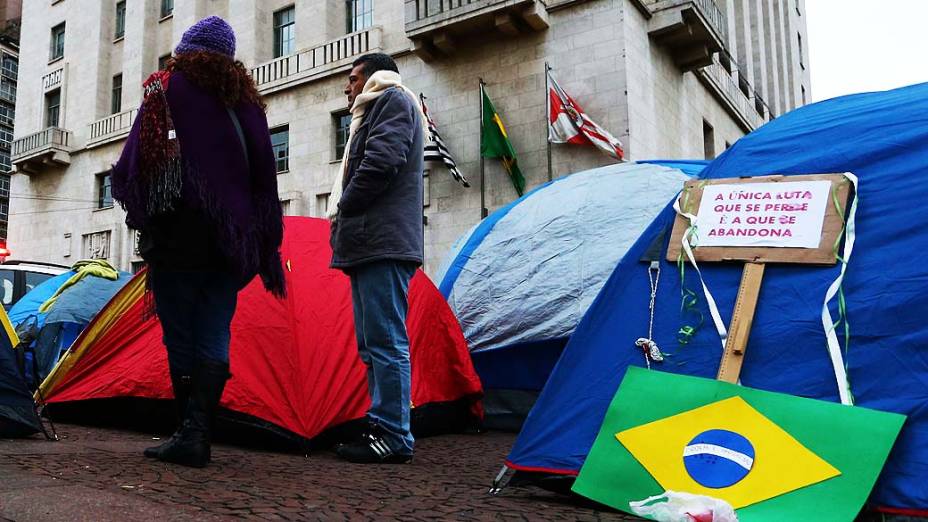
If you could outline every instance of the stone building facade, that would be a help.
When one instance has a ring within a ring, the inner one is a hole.
[[[713,157],[762,122],[803,104],[810,95],[803,0],[175,0],[35,0],[24,3],[13,175],[11,210],[10,243],[20,257],[65,264],[87,257],[104,257],[125,270],[137,266],[134,232],[125,227],[121,210],[112,204],[107,171],[118,156],[141,99],[140,83],[166,59],[187,26],[212,13],[227,19],[237,32],[239,57],[250,69],[268,104],[268,117],[278,158],[280,198],[288,215],[321,216],[339,163],[347,112],[343,91],[351,61],[366,52],[381,51],[395,56],[407,86],[424,95],[442,136],[472,187],[462,187],[439,165],[428,169],[424,210],[427,272],[434,273],[453,241],[481,220],[479,82],[481,78],[506,126],[530,188],[548,180],[545,115],[545,62],[551,66],[560,84],[594,119],[624,142],[628,159]],[[551,165],[555,177],[606,164],[612,160],[590,148],[554,145]],[[515,199],[515,192],[498,161],[485,161],[486,204],[491,211]]]

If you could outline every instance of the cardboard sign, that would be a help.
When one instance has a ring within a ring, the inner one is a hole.
[[[696,261],[742,261],[756,263],[786,263],[832,265],[836,263],[834,247],[844,227],[843,215],[850,191],[850,184],[842,174],[818,174],[814,175],[774,176],[687,181],[678,201],[683,212],[696,215],[696,233],[690,239]],[[682,251],[682,239],[690,228],[690,220],[678,214],[674,224],[667,252],[667,261],[676,262]]]
[[[705,187],[698,211],[694,246],[740,247],[775,247],[817,248],[820,243],[825,212],[832,183],[825,180],[795,182],[710,185]]]

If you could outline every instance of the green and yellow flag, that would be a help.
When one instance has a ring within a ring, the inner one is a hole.
[[[818,522],[840,522],[853,520],[865,502],[906,418],[901,415],[759,390],[723,382],[631,367],[627,372],[607,412],[600,431],[572,490],[596,501],[630,513],[630,503],[652,498],[667,490],[707,496],[727,501],[735,510],[740,522],[769,522],[811,520]]]
[[[481,156],[488,158],[500,158],[510,177],[519,196],[523,195],[525,187],[525,180],[518,166],[515,151],[508,137],[506,130],[500,117],[485,91],[483,91],[483,118],[481,132]]]

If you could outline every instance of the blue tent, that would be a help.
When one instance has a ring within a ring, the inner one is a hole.
[[[6,311],[0,308],[0,438],[26,437],[41,430],[41,425],[35,410],[33,400],[20,371],[15,350],[19,348],[19,341],[6,315]]]
[[[490,215],[458,241],[438,274],[439,286],[459,320],[485,389],[541,390],[568,339],[619,260],[684,181],[702,170],[707,162],[656,162],[610,165],[561,177],[540,187]]]
[[[26,356],[34,356],[37,376],[33,375],[32,359],[26,367],[28,380],[40,382],[53,368],[62,352],[68,348],[86,326],[109,301],[131,278],[131,273],[120,272],[117,281],[95,276],[86,276],[60,294],[49,310],[43,313],[38,310],[41,305],[59,290],[61,286],[77,272],[71,271],[45,281],[23,296],[10,311],[11,322],[18,326],[35,319],[37,336],[32,345],[34,351]]]
[[[46,314],[40,314],[37,309],[46,301],[68,280],[77,273],[72,270],[50,278],[43,282],[28,292],[18,301],[13,306],[9,312],[9,319],[13,325],[18,325],[31,316],[36,316],[38,323],[37,325],[39,329],[44,325]]]
[[[859,178],[857,240],[844,283],[850,328],[849,340],[838,329],[856,405],[906,414],[909,418],[870,499],[874,506],[928,511],[928,360],[923,353],[928,344],[927,264],[918,256],[928,248],[928,216],[923,209],[928,193],[928,83],[890,91],[847,96],[807,106],[780,117],[743,138],[706,168],[703,178],[767,175],[854,172]],[[668,206],[623,258],[577,328],[530,415],[507,460],[514,469],[568,475],[578,472],[598,431],[605,412],[627,367],[645,364],[633,342],[648,331],[648,266],[638,260],[654,240],[673,225],[674,211]],[[826,289],[836,277],[840,267],[767,266],[741,377],[745,386],[838,402],[838,391],[820,315]],[[681,280],[675,265],[663,261],[654,319],[655,341],[673,355],[659,367],[662,371],[715,378],[722,351],[718,334],[708,320],[685,346],[676,342],[679,328],[694,321],[693,315],[681,313]],[[727,323],[730,317],[741,273],[739,264],[702,264],[701,269]],[[690,269],[685,285],[698,292],[698,282]],[[705,300],[700,294],[699,307],[707,319]],[[832,316],[837,316],[836,303],[832,303]]]

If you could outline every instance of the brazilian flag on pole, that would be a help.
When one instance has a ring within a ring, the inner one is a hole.
[[[483,118],[481,130],[481,156],[487,158],[499,158],[507,171],[519,196],[523,195],[525,187],[525,180],[518,166],[515,151],[508,137],[506,130],[500,117],[485,91],[483,89]]]

